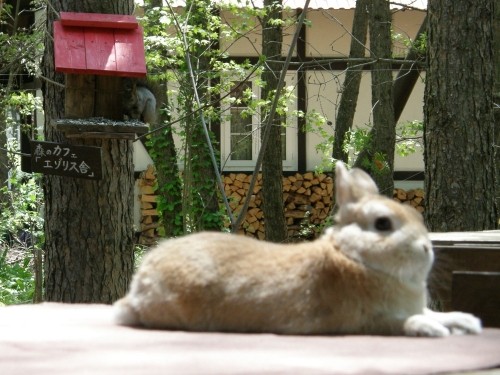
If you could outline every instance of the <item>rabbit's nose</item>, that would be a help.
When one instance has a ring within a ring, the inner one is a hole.
[[[418,249],[418,251],[422,251],[427,254],[433,253],[432,252],[432,244],[428,241],[420,239],[415,242],[416,249]]]

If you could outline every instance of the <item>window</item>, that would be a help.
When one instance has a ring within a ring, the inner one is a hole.
[[[235,170],[242,171],[250,171],[254,169],[260,149],[261,140],[260,136],[261,120],[259,113],[254,113],[250,110],[248,98],[251,92],[253,99],[260,98],[260,89],[253,79],[246,82],[235,81],[232,86],[233,90],[232,97],[238,100],[226,104],[224,112],[226,116],[221,125],[221,158],[222,170],[227,171]],[[292,89],[293,102],[289,100],[286,121],[286,126],[282,126],[282,153],[284,170],[297,170],[297,120],[293,113],[296,109],[296,88]],[[288,73],[285,86],[296,87],[296,73]]]

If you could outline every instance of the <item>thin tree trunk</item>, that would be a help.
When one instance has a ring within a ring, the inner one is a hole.
[[[393,89],[392,68],[390,63],[377,60],[373,65],[371,70],[372,86],[373,127],[370,131],[370,139],[368,143],[358,156],[355,166],[366,170],[374,179],[382,194],[392,197],[394,184],[393,180],[395,137],[395,126],[393,100]],[[370,49],[372,58],[390,58],[392,53],[391,46],[391,15],[388,0],[372,0],[369,7]]]
[[[420,75],[422,68],[421,68],[413,63],[405,62],[402,65],[394,82],[393,93],[394,112],[395,122],[397,123],[402,113],[416,83]],[[408,61],[423,60],[426,58],[420,50],[414,44],[407,53],[405,60]],[[423,36],[427,29],[428,17],[426,16],[416,35],[414,42],[419,40]]]
[[[424,115],[425,129],[424,135],[425,149],[425,184],[427,205],[425,215],[427,223],[432,231],[462,231],[492,229],[496,226],[497,214],[495,202],[495,172],[494,151],[493,74],[493,0],[430,0],[429,5],[429,26],[428,39],[429,67],[427,72]]]
[[[354,116],[356,108],[363,68],[358,63],[349,61],[348,63],[342,90],[342,94],[339,105],[335,125],[335,133],[332,153],[332,157],[337,160],[348,162],[348,153],[344,149],[345,136],[347,132],[352,129]],[[366,49],[365,45],[366,41],[368,22],[368,0],[357,0],[353,21],[352,34],[349,58],[361,58],[365,56]]]
[[[79,143],[102,147],[103,178],[97,181],[47,175],[44,179],[45,207],[45,297],[48,301],[110,303],[125,294],[133,271],[133,185],[132,140],[118,140],[96,139]],[[51,5],[47,10],[47,34],[43,66],[43,75],[50,80],[65,85],[64,75],[54,71],[52,24],[59,16],[54,12],[67,11],[131,14],[133,7],[133,0],[86,1],[76,0],[51,1]],[[49,141],[73,143],[79,142],[67,139],[50,125],[50,120],[64,118],[65,90],[49,81],[44,81],[45,140]]]
[[[282,173],[283,169],[281,132],[283,119],[276,115],[273,123],[262,127],[261,134],[266,131],[266,126],[271,126],[268,141],[263,155],[262,172],[262,187],[263,209],[265,221],[265,236],[267,240],[275,242],[285,242],[288,236],[286,223],[284,215],[283,190],[283,182]],[[271,19],[282,19],[281,1],[265,0],[264,5],[268,11],[263,23],[263,39],[262,54],[269,59],[279,60],[281,56],[282,42],[282,28],[272,24]],[[268,62],[261,76],[265,84],[260,96],[264,99],[269,99],[279,80],[281,65]],[[263,123],[267,124],[267,119],[263,119]]]

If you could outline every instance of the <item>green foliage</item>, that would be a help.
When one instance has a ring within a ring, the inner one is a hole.
[[[2,3],[0,17],[0,23],[3,27],[0,33],[0,49],[2,52],[0,55],[0,73],[13,72],[24,70],[31,74],[37,74],[43,52],[44,20],[40,18],[39,22],[33,25],[29,28],[19,28],[12,31],[12,25],[16,24],[16,20],[15,7]],[[34,8],[40,6],[39,1],[33,1],[30,7]]]
[[[34,96],[32,93],[28,92],[21,91],[12,93],[5,99],[3,105],[8,106],[16,110],[16,112],[23,116],[31,115],[35,110],[40,111],[43,109],[42,98]]]
[[[344,144],[344,151],[349,153],[349,163],[353,166],[357,158],[359,158],[362,151],[370,147],[371,137],[369,129],[355,129],[347,132]],[[380,152],[375,152],[372,158],[368,158],[366,157],[360,160],[361,166],[366,170],[374,174],[385,174],[389,167],[386,155]]]
[[[396,145],[396,151],[399,155],[403,156],[407,156],[415,152],[417,148],[423,148],[423,122],[419,120],[415,120],[413,121],[409,121],[398,125],[396,133],[397,142]]]
[[[29,230],[35,237],[40,238],[43,232],[43,220],[38,211],[43,201],[42,190],[39,184],[38,178],[31,176],[25,181],[20,181],[15,177],[10,178],[11,189],[9,190],[7,186],[2,187],[0,191],[3,197],[7,197],[6,201],[1,203],[0,222],[0,234],[2,237],[10,234],[17,233],[22,230]]]
[[[406,35],[399,33],[392,32],[392,39],[394,43],[399,43],[406,47],[409,50],[413,48],[420,56],[425,56],[427,49],[427,42],[428,40],[427,33],[425,32],[419,35],[417,39],[413,40]]]
[[[5,89],[0,88],[0,111],[6,111],[6,109],[14,111],[21,116],[27,116],[32,114],[36,111],[42,111],[43,107],[41,98],[36,96],[29,92],[23,91],[13,92],[7,93]],[[4,117],[6,127],[18,126],[18,121],[10,116]],[[26,131],[31,131],[31,125],[21,125],[21,130]]]
[[[414,120],[398,124],[396,132],[396,152],[401,156],[408,156],[416,152],[417,148],[423,147],[422,137],[423,127],[423,122],[419,120]],[[349,155],[348,165],[353,165],[363,149],[368,148],[371,139],[369,126],[362,128],[357,128],[347,131],[343,146],[343,151]],[[319,121],[316,132],[323,140],[316,147],[317,151],[323,153],[324,157],[321,165],[317,167],[318,172],[322,172],[333,168],[336,161],[331,158],[331,145],[333,142],[333,136],[324,129]],[[361,165],[374,173],[384,173],[388,167],[388,162],[382,153],[376,152],[371,160],[366,159],[361,161]],[[312,128],[307,131],[314,131]]]
[[[28,303],[32,302],[34,291],[34,275],[30,263],[30,259],[27,255],[24,259],[11,263],[6,260],[8,251],[6,248],[1,256],[0,254],[0,305],[6,305]]]
[[[10,179],[10,190],[5,186],[0,189],[3,200],[0,204],[0,304],[9,304],[26,303],[32,301],[35,285],[32,264],[32,256],[35,251],[40,251],[43,243],[43,220],[38,210],[42,203],[42,191],[37,177],[33,176],[19,179],[15,176]]]
[[[136,245],[134,249],[134,270],[137,270],[143,260],[145,255],[147,254],[148,248],[147,246],[137,245]]]
[[[159,219],[163,222],[164,217],[174,221],[169,223],[169,236],[178,236],[182,234],[182,215],[178,211],[178,207],[182,206],[182,187],[180,184],[180,178],[174,177],[157,186],[158,195],[157,202],[157,210],[162,213]],[[175,153],[172,155],[166,154],[165,150],[175,150],[175,145],[171,144],[172,137],[167,134],[172,129],[168,127],[158,132],[155,136],[149,136],[147,142],[149,153],[152,158],[155,162],[155,166],[157,170],[167,176],[171,175],[172,166],[177,164],[177,158]],[[160,231],[160,235],[166,235]]]

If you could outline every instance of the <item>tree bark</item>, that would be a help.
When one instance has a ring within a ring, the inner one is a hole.
[[[262,120],[264,125],[261,130],[261,135],[269,130],[269,137],[264,151],[262,166],[262,187],[263,209],[265,224],[265,236],[268,241],[279,242],[285,242],[288,236],[286,223],[284,215],[283,190],[283,179],[282,144],[281,135],[283,118],[277,116],[268,124],[267,113]],[[281,56],[282,42],[282,27],[273,25],[271,21],[277,19],[282,20],[282,1],[264,0],[264,7],[268,10],[263,25],[262,54],[269,59],[279,60]],[[281,93],[273,93],[278,84],[281,68],[280,64],[268,62],[261,76],[266,85],[261,92],[262,99],[268,99]],[[270,129],[265,128],[270,125]]]
[[[370,131],[370,139],[368,143],[358,156],[355,166],[366,170],[374,179],[382,194],[392,197],[394,184],[393,180],[395,137],[395,125],[393,101],[393,81],[391,63],[377,60],[373,64],[371,69],[372,95],[373,125]],[[390,58],[392,53],[391,44],[391,15],[388,0],[372,0],[369,7],[369,28],[371,57],[375,59],[380,58]]]
[[[98,139],[80,141],[67,139],[50,125],[51,120],[64,118],[65,93],[63,89],[53,82],[64,85],[64,75],[54,71],[52,27],[53,22],[58,16],[55,12],[65,11],[131,14],[133,7],[133,0],[112,0],[103,2],[96,0],[60,0],[51,2],[51,6],[47,10],[47,32],[43,65],[44,85],[45,139],[49,141],[98,146],[102,148],[102,159],[103,175],[100,181],[46,175],[44,179],[45,209],[45,299],[49,301],[110,303],[124,295],[133,271],[134,250],[133,239],[133,191],[134,184],[132,156],[132,140]]]
[[[497,211],[495,200],[495,172],[494,152],[493,77],[492,32],[493,0],[430,0],[428,9],[429,17],[428,46],[429,60],[426,83],[424,119],[426,211],[424,216],[431,231],[463,231],[492,229],[496,227]]]
[[[348,130],[352,129],[354,116],[356,108],[363,68],[357,65],[358,63],[349,61],[348,63],[342,90],[342,94],[339,105],[335,125],[335,133],[332,154],[333,159],[340,160],[348,163],[348,152],[344,151],[345,136]],[[354,14],[349,58],[361,58],[365,56],[366,49],[365,45],[366,41],[368,22],[368,0],[357,0]]]
[[[494,38],[493,59],[493,64],[495,68],[494,75],[494,92],[493,96],[494,116],[495,126],[494,124],[495,146],[495,163],[496,179],[495,183],[496,189],[496,199],[497,215],[500,215],[500,189],[500,5],[497,1],[494,5],[493,32]],[[497,221],[497,226],[500,226],[500,217]]]

